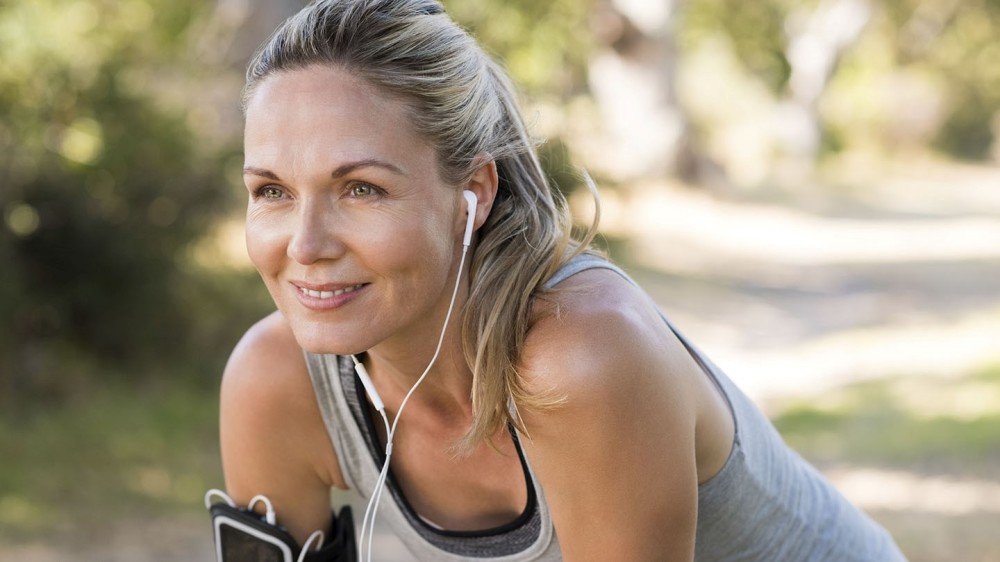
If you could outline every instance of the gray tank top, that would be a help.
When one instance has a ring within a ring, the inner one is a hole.
[[[741,390],[660,312],[662,318],[724,397],[734,418],[735,437],[729,457],[716,475],[698,486],[698,509],[695,552],[695,561],[841,562],[906,561],[887,531],[845,499],[817,470],[786,446],[770,422]],[[378,518],[389,525],[416,559],[429,561],[486,560],[501,562],[562,560],[544,493],[519,445],[520,436],[512,427],[511,434],[521,461],[528,493],[528,505],[518,519],[499,527],[477,531],[450,531],[437,528],[414,511],[389,471],[388,494],[382,494]],[[348,487],[369,502],[385,454],[377,443],[372,416],[349,357],[305,352],[308,369],[324,420]],[[583,254],[568,262],[544,284],[547,288],[584,269],[603,268],[614,270],[635,286],[635,282],[617,266],[598,256]]]

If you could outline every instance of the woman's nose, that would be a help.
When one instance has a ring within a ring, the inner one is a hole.
[[[346,247],[335,227],[336,222],[333,210],[323,205],[311,203],[300,207],[293,233],[287,249],[288,256],[301,264],[310,264],[323,259],[335,259],[342,256],[345,252]]]

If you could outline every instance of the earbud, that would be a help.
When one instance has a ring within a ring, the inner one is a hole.
[[[470,246],[478,200],[476,194],[470,190],[463,190],[463,195],[466,200],[468,209],[467,221],[464,235],[463,246]]]

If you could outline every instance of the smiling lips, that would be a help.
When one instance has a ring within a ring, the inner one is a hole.
[[[304,307],[314,310],[321,311],[335,309],[355,299],[370,284],[362,283],[353,285],[339,284],[332,284],[316,285],[297,282],[292,282],[296,289],[296,295],[299,301]]]
[[[298,289],[301,294],[317,298],[325,299],[351,292],[352,292],[364,286],[364,283],[330,291],[326,290],[313,290],[298,285]]]

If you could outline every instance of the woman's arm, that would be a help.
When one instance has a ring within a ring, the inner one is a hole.
[[[276,312],[251,327],[234,349],[225,368],[221,386],[220,409],[220,445],[227,492],[240,506],[246,506],[253,495],[264,494],[271,500],[277,515],[277,522],[287,528],[300,545],[317,529],[327,532],[331,524],[330,487],[346,489],[335,454],[325,430],[302,353],[281,314]],[[255,511],[263,514],[264,506],[258,502]]]
[[[552,411],[520,411],[529,434],[524,449],[544,489],[565,560],[693,560],[697,512],[697,477],[695,457],[695,407],[690,384],[683,373],[690,366],[680,342],[657,328],[663,324],[651,302],[637,295],[612,272],[599,270],[580,273],[564,282],[568,289],[586,281],[591,288],[585,292],[561,292],[556,298],[560,313],[539,320],[529,332],[521,369],[532,391],[551,391],[567,400]]]

